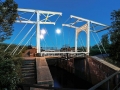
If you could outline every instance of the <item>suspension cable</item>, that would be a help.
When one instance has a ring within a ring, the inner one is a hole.
[[[57,47],[57,37],[55,33],[55,37],[56,41],[55,39],[56,43],[56,49]]]
[[[26,43],[19,52],[18,55],[28,43],[32,38],[34,35],[36,31],[32,34],[32,35],[28,40]]]
[[[47,30],[46,31],[47,35],[51,38]],[[52,39],[50,39],[53,44],[56,48],[57,46],[53,43],[55,42],[52,42]],[[56,23],[60,16],[61,15],[59,15],[55,22]],[[51,17],[55,14],[48,16],[49,17]],[[46,17],[48,17],[44,15],[44,14],[42,15]],[[46,30],[45,24],[44,27]],[[43,20],[45,20],[44,18]],[[56,38],[56,40],[57,40],[57,39]]]
[[[27,36],[27,34],[20,42],[18,46],[13,50],[13,56],[15,54],[19,47]],[[30,33],[29,31],[28,35]]]
[[[46,41],[47,40],[43,39],[46,44],[46,46],[48,46]],[[46,49],[46,48],[45,47],[45,49]]]
[[[70,17],[64,22],[65,24],[70,18]]]
[[[84,50],[86,51],[84,47],[85,45],[80,35],[80,39],[81,39]]]
[[[22,15],[28,12],[22,12],[24,13],[20,13],[19,15]]]
[[[85,50],[83,46],[81,45],[80,45],[83,50],[84,53],[85,51]],[[81,44],[81,42],[78,37],[78,40]]]
[[[27,24],[27,22],[17,35],[14,39],[8,46],[4,51],[5,52],[11,45],[17,38],[26,26]]]
[[[36,24],[34,24],[24,37],[20,42],[16,48],[10,53],[12,54],[13,52],[13,56],[17,50],[24,40],[31,31],[35,25]]]
[[[46,28],[45,24],[44,23],[44,27],[48,36],[49,36],[51,41],[54,46],[56,45],[54,44],[56,43],[52,42],[52,39],[49,34]]]
[[[96,34],[98,38],[100,43],[101,43],[102,47],[106,54],[107,56],[107,53],[99,37],[97,33]]]
[[[55,43],[52,41],[52,39],[47,31],[48,36],[51,38],[51,39],[50,39],[53,45],[56,47]]]
[[[102,54],[102,52],[94,36],[92,32],[91,31],[92,36],[94,39],[99,49],[101,54]]]
[[[59,15],[55,22],[56,23],[60,17],[60,15]]]
[[[70,41],[70,45],[74,37],[75,33],[73,33],[71,38]],[[72,37],[73,37],[73,38],[72,39]]]
[[[65,36],[64,38],[64,32],[63,32],[63,36],[64,44],[65,46],[65,38],[64,40]],[[63,23],[65,24],[70,18],[70,17]],[[62,31],[64,31],[63,29],[63,25],[62,27]],[[62,22],[62,21],[61,20],[61,22]]]
[[[65,45],[64,33],[64,30],[62,25],[62,33],[63,43],[64,41],[63,45]]]
[[[25,18],[24,18],[20,16],[18,17],[27,21],[30,20]]]
[[[63,47],[66,43],[65,38],[64,32],[65,34],[64,29],[64,27],[62,25],[62,29],[63,35],[62,33],[63,37],[64,44]],[[69,19],[69,18],[64,22],[66,23]]]
[[[55,31],[55,41],[56,42],[55,45],[56,45],[56,49],[57,49],[57,36],[56,36],[56,31]],[[56,24],[54,25],[54,30],[57,29],[55,27]],[[56,22],[55,22],[56,23]]]
[[[63,25],[61,31],[62,31],[62,35],[63,43],[65,46],[64,34]],[[61,22],[62,24],[62,20],[61,18]],[[62,40],[61,39],[61,41],[62,41]],[[62,44],[62,43],[61,42],[61,44]]]
[[[62,47],[62,34],[60,40],[60,45],[59,46],[61,47],[60,50]],[[62,26],[61,27],[61,33],[63,33],[62,30]],[[60,17],[60,22],[62,19],[62,17]],[[62,23],[61,21],[61,26],[62,24]]]
[[[70,33],[71,30],[69,28],[68,35],[68,43],[70,46],[70,39],[69,41]],[[70,18],[70,22],[71,24],[71,20]],[[70,26],[71,28],[71,25]]]
[[[16,47],[12,52],[13,54],[14,55],[16,51],[17,51],[19,47],[27,36],[31,31],[35,25],[35,23],[32,27],[24,37]]]
[[[103,50],[105,51],[106,55],[108,55],[100,39],[97,33],[98,32],[95,32],[99,41],[102,46]],[[95,30],[94,26],[92,24],[93,29]]]
[[[5,52],[11,45],[17,38],[27,25],[28,24],[27,22],[17,35],[14,39],[8,46],[4,51]],[[29,20],[32,18],[35,13],[33,13]]]

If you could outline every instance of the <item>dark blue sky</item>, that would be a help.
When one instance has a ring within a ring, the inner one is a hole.
[[[48,32],[50,31],[50,36],[49,36],[47,35],[46,34],[45,39],[47,43],[47,45],[46,44],[44,41],[41,41],[42,46],[54,46],[57,44],[57,46],[61,47],[64,44],[69,44],[70,46],[74,46],[74,29],[69,28],[65,28],[61,27],[61,24],[68,19],[70,15],[73,15],[81,17],[92,20],[108,25],[110,25],[111,21],[110,18],[110,14],[113,10],[117,10],[120,9],[120,0],[15,0],[18,5],[19,8],[34,9],[40,10],[62,12],[63,14],[62,16],[57,23],[57,25],[53,26],[54,25],[48,26],[42,26],[45,27],[48,31]],[[4,41],[8,43],[9,43],[14,39],[18,32],[19,31],[20,31],[23,25],[17,24],[15,24],[14,27],[14,32],[12,38],[9,40]],[[66,30],[65,33],[66,31],[64,38],[65,36],[65,40],[61,39],[62,37],[62,35],[57,35],[53,34],[56,28],[62,28]],[[17,44],[24,35],[22,33],[17,40],[13,43]],[[33,37],[33,39],[31,41],[32,45],[36,46],[35,37]],[[82,32],[81,35],[83,39],[84,40],[85,40],[86,36],[84,32]],[[93,39],[91,37],[91,45],[94,45],[95,43]],[[27,32],[27,29],[25,29],[25,31],[22,32],[25,33]],[[26,39],[22,44],[26,44],[24,43],[28,40]],[[51,35],[52,40],[50,40],[50,37]],[[60,19],[62,19],[62,22],[60,22]],[[86,44],[86,41],[83,42]],[[104,34],[105,32],[101,33]],[[55,45],[52,44],[54,43]],[[54,27],[54,31],[53,29]],[[69,33],[71,34],[68,34]],[[56,37],[58,38],[55,38]]]

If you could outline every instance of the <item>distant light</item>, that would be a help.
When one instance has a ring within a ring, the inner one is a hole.
[[[41,34],[44,34],[42,35],[46,34],[46,30],[44,29],[42,29],[41,32]]]
[[[40,39],[44,39],[44,37],[41,33],[40,38]]]
[[[61,30],[59,29],[57,29],[56,32],[57,34],[61,34]]]

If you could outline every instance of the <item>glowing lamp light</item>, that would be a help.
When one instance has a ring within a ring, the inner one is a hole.
[[[40,39],[44,39],[44,36],[42,35],[40,35]]]
[[[41,32],[41,34],[45,35],[46,34],[46,30],[44,29],[42,29]]]
[[[57,29],[56,32],[57,34],[61,34],[61,30],[59,29]]]

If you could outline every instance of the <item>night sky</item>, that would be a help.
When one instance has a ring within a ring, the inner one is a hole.
[[[18,5],[19,8],[31,9],[49,11],[62,12],[62,17],[60,17],[56,24],[57,25],[40,25],[40,29],[44,29],[43,28],[47,30],[48,34],[45,35],[44,40],[41,40],[41,46],[44,47],[55,47],[57,46],[59,48],[66,44],[71,45],[69,46],[74,47],[74,42],[75,30],[71,28],[66,27],[62,27],[62,24],[71,16],[69,15],[74,15],[80,17],[81,17],[92,20],[98,22],[108,25],[112,24],[110,18],[112,17],[110,15],[113,10],[117,10],[120,9],[120,0],[15,0]],[[11,43],[11,42],[22,28],[25,24],[19,23],[15,23],[14,26],[14,31],[12,36],[11,39],[5,41],[5,43]],[[19,36],[13,43],[17,45],[20,41],[32,26],[31,24],[29,25],[26,26],[26,27]],[[80,39],[78,45],[79,46],[84,45],[85,47],[86,41],[86,36],[85,32],[81,32],[80,35],[84,43],[81,43]],[[33,37],[27,45],[31,44],[34,46],[36,46],[36,35],[33,36]],[[35,26],[32,31],[24,41],[22,44],[23,45],[25,44],[32,34],[36,30],[36,26]],[[55,34],[55,30],[58,28],[61,29],[62,33],[59,35]],[[90,45],[92,45],[96,44],[92,36],[90,38]],[[22,16],[24,16],[29,19],[32,14],[26,14]],[[102,35],[108,32],[109,31],[103,31],[105,32],[98,33],[101,39],[101,35]],[[74,19],[69,19],[67,23],[74,21]],[[33,19],[36,20],[36,16],[34,16]]]

